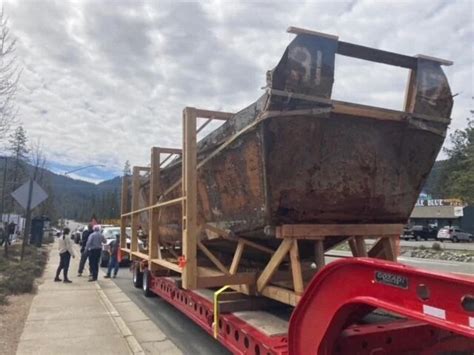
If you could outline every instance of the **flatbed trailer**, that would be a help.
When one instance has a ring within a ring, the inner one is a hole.
[[[203,220],[203,201],[208,204],[204,212],[209,213],[211,197],[221,203],[219,194],[209,195],[199,177],[199,169],[228,148],[239,153],[239,139],[269,117],[290,119],[306,115],[318,120],[321,109],[299,109],[264,112],[255,122],[243,127],[206,156],[198,155],[198,134],[210,121],[234,119],[233,113],[186,107],[183,112],[183,148],[152,147],[150,166],[134,166],[132,176],[123,176],[121,211],[121,253],[128,255],[132,263],[134,286],[143,288],[145,296],[158,295],[181,311],[235,354],[474,354],[474,279],[468,276],[435,273],[397,264],[397,245],[404,223],[370,223],[363,219],[357,223],[283,223],[265,227],[261,240],[250,234],[238,235],[218,221]],[[306,40],[329,41],[339,54],[380,63],[404,67],[410,70],[404,111],[396,111],[269,89],[272,95],[322,106],[326,119],[334,115],[377,125],[387,122],[434,135],[438,142],[449,122],[450,104],[449,87],[440,66],[451,65],[450,61],[424,56],[411,57],[341,42],[337,37],[291,27],[290,32],[305,36]],[[326,263],[328,251],[345,242],[351,250],[353,258]],[[258,151],[242,154],[248,178],[254,176],[256,169],[251,163],[259,159]],[[233,178],[240,181],[232,164],[240,158],[235,152],[228,162],[232,174],[219,172],[221,182]],[[166,181],[170,176],[163,173],[174,156],[174,174],[179,162],[182,170],[176,181]],[[428,93],[422,90],[427,82],[433,99],[425,106]],[[131,243],[127,246],[125,229],[131,224]],[[138,231],[148,235],[143,244],[138,243]],[[321,52],[316,51],[316,65],[321,65]],[[244,208],[249,199],[246,195],[239,203]],[[375,243],[367,249],[366,239],[375,239]],[[167,218],[166,226],[160,225],[163,215]],[[429,107],[428,112],[420,113],[420,108]],[[225,200],[230,204],[235,203],[228,195]],[[173,190],[173,199],[166,194]],[[200,126],[198,119],[206,119]],[[245,226],[245,220],[236,223]],[[441,98],[439,111],[437,98]],[[261,226],[260,219],[254,224]]]
[[[474,355],[474,278],[450,274],[434,273],[391,262],[364,258],[352,258],[335,261],[329,264],[315,277],[292,313],[289,309],[275,304],[263,307],[258,299],[247,298],[236,292],[221,293],[217,290],[202,289],[192,290],[183,290],[180,278],[153,275],[144,261],[135,262],[132,268],[134,286],[142,288],[146,297],[157,295],[173,305],[235,354],[269,355],[300,354],[433,354]]]

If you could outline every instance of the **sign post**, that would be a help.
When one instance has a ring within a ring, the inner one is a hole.
[[[25,227],[23,235],[23,239],[21,251],[21,260],[23,260],[24,252],[26,244],[27,243],[31,220],[31,210],[37,206],[42,202],[48,197],[47,193],[32,179],[31,179],[25,183],[11,194],[14,199],[26,210],[25,220]]]

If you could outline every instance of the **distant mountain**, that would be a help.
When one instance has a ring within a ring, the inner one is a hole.
[[[72,178],[65,175],[55,173],[47,169],[40,169],[38,176],[38,182],[48,193],[50,197],[48,201],[43,204],[49,207],[40,206],[36,212],[46,214],[54,219],[63,217],[80,221],[89,221],[93,214],[100,219],[118,218],[120,211],[120,197],[121,177],[116,177],[112,179],[96,184]],[[5,212],[8,212],[9,205],[8,200],[10,192],[27,180],[27,177],[23,177],[15,186],[12,186],[11,181],[7,181]],[[4,158],[0,160],[0,181],[3,183],[5,160]],[[34,168],[30,165],[26,166],[31,176]],[[14,162],[9,158],[8,163],[9,172]]]

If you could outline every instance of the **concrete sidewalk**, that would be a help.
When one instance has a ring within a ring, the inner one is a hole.
[[[68,284],[53,281],[56,269],[59,262],[56,242],[50,254],[50,258],[45,271],[43,283],[39,286],[38,293],[34,298],[30,310],[17,350],[17,354],[167,354],[182,354],[179,350],[117,286],[110,280],[102,280],[98,282],[89,282],[87,277],[76,278],[79,261],[79,251],[77,247],[76,258],[71,260],[69,277],[74,283]],[[102,278],[103,274],[98,275]]]

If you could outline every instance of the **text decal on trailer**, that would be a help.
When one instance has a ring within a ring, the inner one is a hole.
[[[408,278],[404,276],[389,273],[380,271],[376,271],[375,274],[375,281],[379,283],[404,289],[408,289]]]

